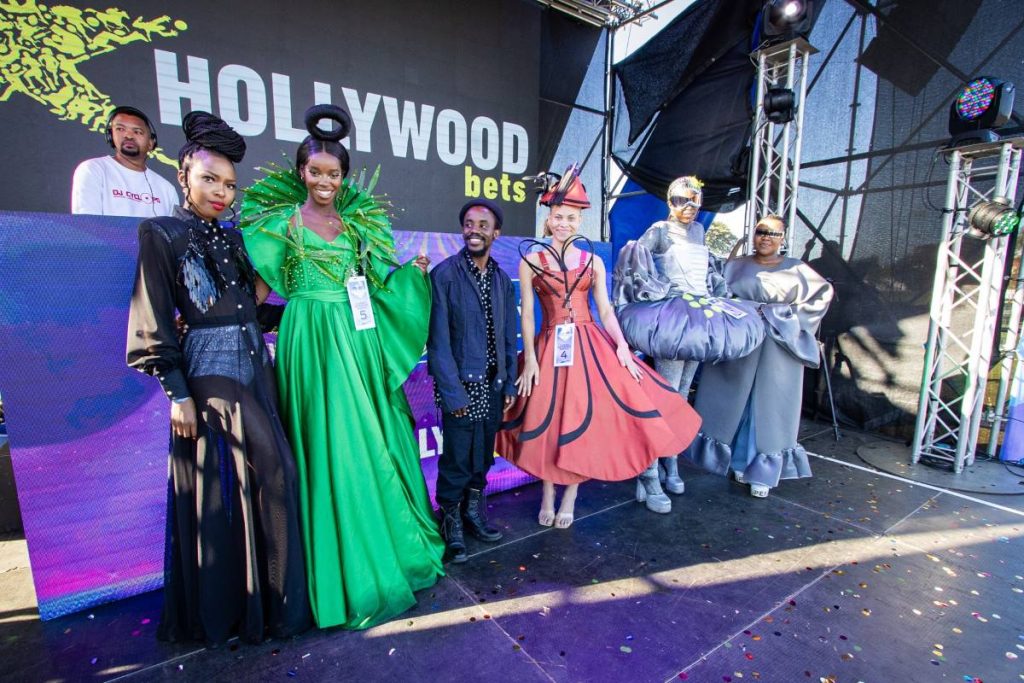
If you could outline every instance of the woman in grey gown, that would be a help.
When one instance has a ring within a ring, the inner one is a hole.
[[[777,216],[765,216],[755,227],[754,254],[730,260],[725,267],[725,277],[735,297],[758,303],[767,334],[759,349],[742,358],[704,367],[695,403],[696,410],[703,418],[702,430],[686,452],[686,457],[706,469],[726,476],[731,471],[739,483],[750,483],[750,494],[762,498],[781,480],[812,476],[806,451],[797,443],[804,367],[816,368],[820,358],[815,334],[832,298],[832,286],[805,263],[779,254],[786,228],[785,222]]]

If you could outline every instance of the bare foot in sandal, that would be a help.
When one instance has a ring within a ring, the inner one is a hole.
[[[555,527],[561,529],[567,529],[574,522],[574,507],[578,485],[572,485],[566,487],[558,512],[555,518]]]
[[[544,481],[541,508],[538,517],[538,523],[542,526],[550,527],[554,524],[556,517],[554,509],[554,500],[555,494],[554,485],[550,482]]]

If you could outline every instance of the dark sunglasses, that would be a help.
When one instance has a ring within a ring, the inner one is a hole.
[[[784,232],[779,232],[773,231],[766,229],[759,228],[754,231],[755,236],[759,237],[763,237],[780,238],[784,236]]]
[[[669,198],[669,204],[675,208],[699,208],[701,204],[683,196],[674,196]]]

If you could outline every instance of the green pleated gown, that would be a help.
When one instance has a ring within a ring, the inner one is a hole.
[[[359,242],[344,234],[331,243],[302,226],[298,206],[253,220],[243,212],[245,243],[257,270],[272,288],[288,300],[278,337],[276,359],[282,415],[297,460],[302,525],[313,614],[319,627],[366,628],[394,617],[415,604],[415,592],[433,585],[442,573],[443,548],[420,467],[418,448],[412,429],[412,414],[401,386],[419,360],[427,335],[431,294],[427,278],[410,263],[389,273],[387,261],[359,246],[379,238],[347,218],[348,231],[358,233]],[[345,283],[359,259],[366,270],[373,269],[383,288],[371,287],[376,329],[356,331]]]

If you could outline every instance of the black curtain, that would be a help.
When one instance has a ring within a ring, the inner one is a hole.
[[[749,133],[751,118],[750,94],[754,70],[748,54],[748,37],[743,37],[731,49],[690,84],[683,92],[665,105],[638,157],[632,160],[628,156],[616,154],[616,159],[625,174],[650,193],[658,197],[664,197],[669,184],[676,177],[693,174],[705,180],[704,205],[706,210],[715,211],[744,197],[746,173],[746,156],[743,152]]]
[[[746,174],[745,162],[739,157],[748,137],[751,117],[750,91],[756,71],[750,57],[752,32],[762,3],[758,0],[704,0],[693,5],[635,53],[615,66],[617,80],[629,119],[628,133],[625,126],[616,126],[615,157],[625,174],[655,196],[664,196],[670,181],[680,175],[695,174],[705,180],[705,207],[712,210],[741,199]],[[635,158],[628,149],[648,129],[652,125]]]

